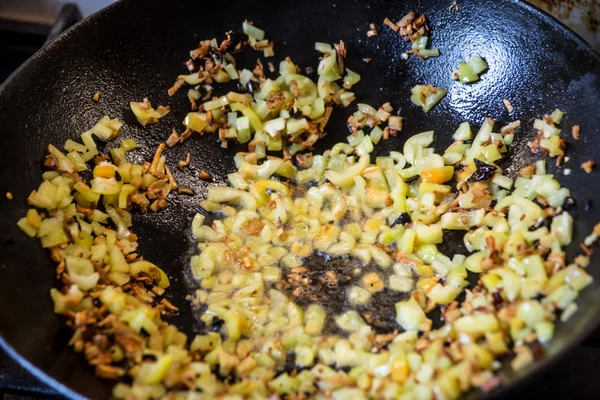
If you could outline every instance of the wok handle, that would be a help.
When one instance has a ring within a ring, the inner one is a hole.
[[[49,32],[44,45],[45,45],[53,40],[63,32],[81,20],[82,16],[77,5],[76,4],[68,3],[63,6],[60,11],[54,23]]]

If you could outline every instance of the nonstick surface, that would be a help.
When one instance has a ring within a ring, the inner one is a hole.
[[[377,146],[377,154],[400,149],[405,139],[413,134],[434,128],[438,151],[448,145],[457,126],[465,120],[478,127],[487,116],[496,120],[499,126],[520,118],[522,127],[511,147],[508,171],[513,173],[533,160],[525,143],[533,138],[532,120],[559,107],[566,112],[562,125],[570,159],[566,166],[574,171],[568,177],[552,166],[548,169],[571,191],[576,204],[570,211],[576,220],[576,233],[569,254],[576,255],[578,244],[600,219],[600,190],[596,173],[588,176],[578,165],[600,156],[600,59],[583,41],[550,17],[523,3],[510,1],[464,0],[458,13],[450,13],[448,0],[372,1],[351,2],[303,1],[163,1],[123,0],[83,22],[35,55],[0,92],[0,344],[42,379],[67,396],[108,397],[111,384],[96,378],[81,356],[66,347],[70,334],[61,317],[53,314],[48,291],[55,284],[54,267],[47,254],[36,241],[26,238],[14,224],[27,210],[26,198],[39,184],[43,159],[48,142],[59,146],[68,138],[76,138],[104,114],[125,120],[122,137],[134,137],[141,146],[134,153],[137,162],[150,157],[159,143],[165,141],[174,126],[178,129],[189,106],[184,90],[169,99],[167,92],[179,73],[187,73],[184,63],[200,40],[216,37],[221,40],[225,31],[239,28],[243,19],[253,20],[275,43],[275,65],[287,55],[301,66],[316,66],[318,54],[313,49],[314,41],[346,42],[349,54],[345,65],[361,74],[362,80],[356,87],[357,101],[377,105],[389,100],[406,120],[401,135]],[[193,287],[185,264],[195,249],[186,232],[207,186],[225,182],[226,174],[234,170],[232,157],[236,149],[222,150],[214,135],[197,136],[167,153],[171,167],[191,151],[193,168],[183,173],[172,167],[179,185],[196,190],[195,196],[173,198],[167,211],[135,217],[134,229],[140,238],[141,254],[168,271],[172,284],[167,296],[182,311],[170,320],[191,334],[201,329],[184,297]],[[579,296],[580,311],[567,324],[559,326],[546,358],[516,376],[507,371],[505,388],[500,395],[567,351],[593,328],[600,315],[600,260],[595,256],[589,269],[597,281]],[[413,56],[406,62],[400,56],[409,46],[381,22],[388,15],[394,22],[411,10],[427,14],[432,31],[431,46],[441,49],[441,57],[424,61]],[[146,97],[155,105],[170,105],[173,111],[158,123],[142,129],[128,109],[128,102]],[[410,103],[410,87],[426,83],[448,88],[448,95],[428,114]],[[451,80],[450,74],[461,62],[477,54],[485,58],[490,67],[479,82],[466,86]],[[347,109],[336,109],[319,151],[346,137],[345,119],[355,109],[355,103]],[[241,58],[247,67],[253,67],[260,53],[250,51]],[[569,133],[572,125],[581,125],[582,139],[574,142]],[[381,34],[373,39],[365,36],[370,23],[376,23]],[[212,183],[197,179],[202,168],[216,178]],[[516,108],[510,116],[501,102],[506,97]],[[448,250],[461,245],[455,238],[446,243]],[[102,93],[98,104],[90,99],[98,90]],[[15,200],[3,198],[9,190]]]

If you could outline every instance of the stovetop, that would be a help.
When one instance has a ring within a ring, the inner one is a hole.
[[[537,398],[600,399],[600,328],[585,342],[576,348],[558,364],[531,382],[519,393],[518,398]],[[64,5],[61,10],[58,17],[53,25],[37,22],[17,22],[0,18],[0,84],[20,65],[48,41],[79,20],[81,16],[76,6]],[[0,400],[22,400],[60,398],[57,393],[39,381],[0,350]]]

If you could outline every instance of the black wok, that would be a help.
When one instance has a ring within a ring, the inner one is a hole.
[[[348,66],[362,75],[363,81],[356,87],[357,99],[375,105],[390,100],[406,119],[404,132],[378,148],[380,154],[400,147],[407,136],[428,129],[436,129],[436,148],[446,146],[459,123],[466,120],[477,126],[488,116],[503,124],[519,118],[524,126],[511,149],[511,174],[532,161],[526,142],[533,137],[532,120],[559,107],[567,113],[563,124],[572,174],[566,178],[560,170],[556,173],[562,184],[570,188],[577,203],[571,211],[577,222],[575,238],[568,255],[576,255],[578,244],[600,219],[600,187],[595,174],[588,175],[578,167],[583,161],[600,157],[600,59],[580,38],[542,12],[517,1],[464,0],[458,13],[448,12],[449,0],[431,0],[342,2],[318,1],[158,1],[124,0],[89,18],[40,51],[14,75],[0,92],[0,312],[0,345],[41,379],[68,397],[108,397],[111,383],[97,379],[81,357],[67,347],[69,332],[61,317],[54,315],[48,292],[54,283],[54,268],[45,250],[20,232],[14,223],[27,211],[26,196],[39,184],[43,157],[48,143],[60,145],[68,138],[75,138],[105,114],[126,120],[122,135],[138,140],[137,161],[149,157],[160,142],[166,140],[173,126],[178,128],[190,105],[183,92],[169,99],[167,91],[179,73],[184,73],[188,53],[201,39],[220,37],[228,30],[238,28],[245,18],[256,22],[275,41],[276,61],[287,55],[302,66],[316,65],[315,41],[346,41],[349,51]],[[222,150],[214,137],[206,134],[168,151],[171,164],[193,152],[192,170],[175,176],[182,186],[196,189],[196,196],[173,198],[168,209],[158,214],[136,216],[134,228],[140,237],[141,254],[167,270],[172,283],[168,296],[182,311],[171,320],[190,334],[199,329],[184,298],[190,287],[185,270],[192,244],[185,232],[209,183],[197,179],[199,169],[208,170],[219,184],[233,168],[232,151]],[[560,325],[544,359],[518,374],[506,371],[506,386],[496,393],[501,395],[560,357],[586,336],[600,319],[600,258],[594,257],[589,269],[597,281],[579,296],[580,311],[566,324]],[[402,61],[401,54],[408,46],[381,23],[386,15],[395,21],[409,11],[423,12],[429,17],[434,45],[443,53],[438,59]],[[159,123],[142,129],[128,109],[128,101],[146,97],[154,104],[170,104],[173,111]],[[450,89],[446,98],[426,115],[409,102],[409,89],[417,83],[430,83]],[[477,84],[465,86],[451,80],[450,73],[459,62],[475,55],[482,55],[491,67]],[[352,108],[335,111],[321,150],[347,135],[344,122]],[[582,140],[574,141],[568,133],[572,124],[581,124]],[[369,39],[365,34],[370,23],[377,23],[381,36]],[[501,103],[507,97],[516,108],[510,116]],[[102,92],[98,104],[90,100],[96,91]],[[257,52],[245,58],[254,65]],[[448,247],[458,246],[461,241],[449,241]],[[9,190],[15,200],[3,198]]]

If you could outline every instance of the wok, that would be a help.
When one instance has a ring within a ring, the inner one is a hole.
[[[563,185],[569,187],[577,204],[570,210],[576,221],[575,237],[568,256],[576,255],[579,244],[600,218],[600,185],[594,185],[595,175],[587,175],[578,165],[600,155],[600,58],[579,37],[544,13],[519,1],[461,1],[459,13],[449,13],[447,0],[428,0],[352,2],[303,1],[159,1],[123,0],[84,21],[34,55],[0,91],[0,345],[39,378],[67,397],[103,398],[109,396],[111,383],[97,379],[81,357],[66,346],[71,332],[63,326],[63,318],[54,314],[48,292],[55,282],[54,265],[39,244],[23,235],[14,223],[27,211],[26,197],[39,183],[47,143],[60,145],[68,138],[75,138],[105,114],[125,120],[122,137],[134,137],[140,146],[134,153],[135,160],[149,159],[159,143],[165,141],[173,127],[178,128],[190,105],[182,92],[170,99],[166,93],[178,74],[184,73],[189,50],[204,38],[221,37],[225,31],[238,28],[244,19],[255,21],[275,42],[276,62],[288,55],[301,66],[316,65],[315,41],[346,41],[349,53],[347,66],[361,74],[363,79],[356,88],[358,102],[380,104],[389,100],[407,120],[403,133],[379,146],[378,154],[400,148],[407,137],[424,130],[436,129],[436,148],[447,146],[456,127],[465,120],[478,127],[486,116],[505,124],[519,118],[524,125],[510,149],[510,174],[533,161],[526,143],[533,138],[532,120],[559,107],[566,112],[562,133],[568,144],[570,177],[550,166]],[[157,214],[135,215],[134,229],[140,238],[140,253],[167,271],[172,283],[167,296],[181,311],[170,320],[190,334],[200,329],[184,296],[193,285],[185,270],[194,245],[185,233],[208,185],[222,183],[233,168],[232,157],[236,149],[222,150],[214,135],[197,136],[167,153],[171,166],[192,151],[192,169],[183,173],[172,167],[181,186],[195,189],[196,196],[172,198],[168,209]],[[543,360],[518,373],[505,370],[505,386],[494,393],[501,396],[552,363],[583,339],[600,319],[600,259],[594,256],[589,270],[597,280],[579,296],[580,309],[567,324],[560,324]],[[440,58],[423,61],[412,56],[407,62],[400,57],[408,45],[381,23],[387,15],[394,21],[410,11],[424,12],[431,22],[433,47],[441,48]],[[449,89],[446,98],[427,115],[409,102],[409,89],[417,83],[429,83]],[[171,105],[173,111],[159,123],[144,128],[136,123],[127,102],[146,97],[154,104]],[[466,86],[451,80],[450,73],[459,62],[480,54],[491,67],[478,83]],[[328,129],[329,135],[317,148],[322,150],[346,136],[345,118],[352,112],[352,108],[335,110]],[[581,124],[582,140],[574,141],[568,133],[572,125]],[[366,38],[369,22],[378,24],[379,37]],[[213,184],[196,178],[203,168],[215,178]],[[510,116],[501,103],[503,98],[510,99],[516,110]],[[460,247],[461,239],[448,237],[447,248]],[[246,53],[246,65],[254,65],[258,53]],[[96,91],[102,92],[99,103],[90,100]],[[15,200],[3,198],[9,190]]]

